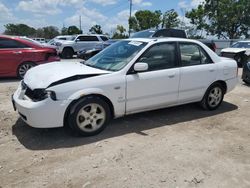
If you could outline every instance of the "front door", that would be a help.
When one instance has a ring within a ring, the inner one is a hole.
[[[180,71],[177,66],[176,45],[175,43],[157,43],[148,49],[137,61],[147,63],[149,67],[148,71],[139,73],[133,72],[133,66],[126,76],[127,88],[127,93],[126,112],[127,114],[146,110],[155,109],[163,107],[177,103],[178,99],[178,91],[179,85]]]

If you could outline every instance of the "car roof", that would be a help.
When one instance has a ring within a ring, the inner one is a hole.
[[[197,43],[201,44],[199,43],[202,43],[196,40],[181,38],[167,37],[164,37],[160,38],[134,38],[124,39],[127,40],[134,41],[149,42],[192,42]]]
[[[235,43],[239,42],[244,43],[249,43],[250,41],[250,40],[245,40],[247,41],[238,41]]]

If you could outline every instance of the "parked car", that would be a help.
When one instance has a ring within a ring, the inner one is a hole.
[[[99,53],[99,52],[103,50],[102,48],[92,48],[94,49],[85,50],[81,50],[81,51],[77,53],[77,57],[81,59],[87,60],[88,59]]]
[[[23,78],[25,74],[28,70],[36,65],[41,64],[42,64],[54,61],[59,61],[60,59],[57,54],[56,49],[54,48],[43,46],[37,43],[26,40],[19,37],[14,37],[2,35],[0,35],[0,77],[9,77],[16,76],[20,78]]]
[[[34,127],[45,128],[68,126],[75,132],[85,136],[95,135],[103,130],[111,119],[134,113],[157,109],[194,102],[200,102],[203,108],[209,110],[214,110],[218,108],[222,102],[224,95],[233,89],[237,83],[237,65],[235,61],[227,58],[219,57],[206,46],[198,41],[186,39],[172,38],[150,39],[135,39],[122,40],[115,43],[88,60],[80,63],[53,63],[45,65],[41,65],[29,70],[13,96],[13,103],[23,120],[28,124]]]
[[[53,45],[46,43],[41,43],[37,41],[27,37],[20,37],[20,38],[28,41],[33,43],[47,47],[48,47],[52,48],[57,49],[57,47]]]
[[[147,29],[149,30],[145,30],[134,33],[130,38],[151,38],[168,37],[185,38],[187,38],[187,34],[186,34],[185,30],[175,29]]]
[[[104,35],[96,35],[92,34],[94,35],[78,35],[70,40],[62,41],[56,43],[59,49],[59,53],[61,54],[63,58],[72,58],[72,56],[81,50],[86,49],[84,48],[91,49],[96,48],[96,46],[99,46],[103,44],[103,42],[108,40],[108,38]]]
[[[46,43],[46,39],[44,38],[34,38],[32,39],[41,43]]]
[[[242,79],[245,83],[250,84],[250,62],[246,62],[248,63],[245,63],[243,68]]]
[[[62,36],[58,36],[52,39],[48,42],[48,44],[53,45],[57,46],[56,45],[56,43],[61,41],[72,40],[72,37],[74,40],[75,36],[73,35],[60,35]]]
[[[137,32],[132,35],[131,38],[154,38],[169,37],[184,38],[188,38],[185,30],[177,29],[172,29],[168,28],[170,29],[150,29]],[[214,42],[210,40],[206,39],[200,39],[198,40],[207,46],[212,50],[215,52],[216,50],[216,46]]]
[[[243,67],[248,61],[250,57],[250,41],[240,41],[235,43],[229,48],[225,48],[221,50],[221,56],[226,57],[232,58],[236,60],[238,64],[239,67]]]
[[[104,45],[102,45],[98,47],[98,46],[94,48],[90,49],[85,49],[81,50],[77,53],[77,57],[82,59],[86,60],[92,57],[97,54],[105,48],[118,41],[119,40],[114,39],[116,40],[113,39],[111,40],[106,41],[102,44]]]

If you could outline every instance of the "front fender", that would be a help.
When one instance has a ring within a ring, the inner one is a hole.
[[[73,94],[69,96],[69,100],[76,100],[84,96],[92,94],[97,94],[104,95],[105,97],[104,91],[100,89],[96,88],[88,88],[90,89],[85,89],[78,91]]]

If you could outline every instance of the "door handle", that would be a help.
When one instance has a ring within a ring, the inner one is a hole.
[[[12,52],[15,54],[22,54],[22,52],[20,51],[16,51],[18,52]]]
[[[214,72],[216,70],[214,69],[210,69],[209,72]]]
[[[168,77],[170,78],[174,78],[175,76],[175,74],[169,74]]]

